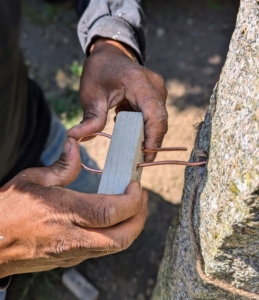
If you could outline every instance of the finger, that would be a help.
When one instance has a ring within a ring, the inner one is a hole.
[[[143,200],[141,209],[138,214],[127,220],[121,223],[111,227],[103,229],[95,229],[87,230],[88,241],[85,241],[86,232],[81,232],[81,238],[83,242],[83,245],[92,246],[97,252],[102,250],[107,251],[121,251],[129,247],[133,242],[140,234],[144,227],[147,216],[147,193],[143,192],[142,196]],[[88,242],[90,238],[91,243]]]
[[[83,119],[80,124],[77,125],[73,127],[67,131],[67,135],[68,137],[72,137],[78,140],[81,138],[93,133],[102,131],[106,124],[107,118],[108,109],[106,100],[102,101],[98,101],[96,98],[91,104],[87,105],[84,106],[84,112]]]
[[[167,91],[164,85],[163,80],[161,76],[154,73],[152,73],[153,84],[151,89],[149,89],[149,94],[144,89],[138,94],[140,96],[137,100],[141,110],[143,111],[143,115],[145,123],[145,148],[161,148],[164,137],[168,129],[168,114],[165,106],[167,95]],[[150,162],[154,160],[156,156],[156,153],[146,153],[145,158],[145,162]],[[145,100],[146,101],[141,101],[145,95],[149,95]],[[143,92],[142,96],[141,92]]]
[[[28,169],[22,172],[21,175],[23,178],[40,185],[47,186],[65,186],[69,184],[76,179],[81,169],[81,164],[80,153],[78,145],[76,140],[72,138],[68,138],[64,145],[63,152],[59,160],[52,165],[47,167],[38,168],[34,168]]]
[[[166,110],[164,106],[163,108],[155,104],[152,104],[145,106],[142,111],[144,119],[145,125],[144,131],[145,139],[144,148],[160,148],[162,144],[165,135],[168,129],[167,121],[168,115]],[[154,161],[157,154],[158,153],[145,153],[145,162],[150,162]]]
[[[138,213],[142,206],[142,196],[140,183],[136,181],[130,183],[126,189],[124,194],[120,195],[90,195],[73,192],[70,193],[64,206],[68,208],[67,213],[73,224],[83,228],[100,228],[109,227],[117,224],[130,218]]]
[[[90,258],[103,256],[121,251],[127,248],[137,237],[142,230],[144,226],[147,214],[147,192],[143,189],[142,196],[143,200],[139,212],[131,218],[119,224],[108,228],[100,229],[80,228],[82,227],[72,228],[68,231],[66,229],[64,238],[61,237],[62,243],[62,247],[64,247],[64,240],[66,245],[70,245],[66,249],[70,249],[65,253],[63,251],[62,256],[58,255],[56,260],[57,266],[64,267],[75,265],[86,259]],[[129,186],[129,191],[138,186],[134,183]]]
[[[167,93],[164,87],[157,89],[149,85],[144,84],[142,85],[138,85],[138,90],[135,94],[133,91],[127,93],[126,96],[129,101],[133,101],[138,105],[138,110],[142,112],[145,124],[145,148],[157,148],[161,147],[164,136],[166,134],[168,126],[167,122],[168,120],[168,116],[165,104]],[[150,162],[155,159],[156,153],[145,153],[145,162]]]
[[[80,101],[82,106],[83,112],[83,119],[81,123],[75,126],[68,130],[67,135],[73,137],[78,140],[79,139],[90,134],[100,131],[102,131],[105,126],[107,119],[108,108],[107,101],[107,93],[103,86],[98,83],[102,83],[102,81],[98,72],[100,61],[94,63],[89,57],[85,62],[81,78],[80,85]]]

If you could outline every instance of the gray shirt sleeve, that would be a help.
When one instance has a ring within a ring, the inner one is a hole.
[[[110,38],[124,43],[133,49],[138,57],[139,60],[142,65],[145,58],[145,36],[144,32],[145,26],[145,18],[141,8],[140,7],[137,0],[83,0],[79,0],[81,9],[85,7],[85,9],[81,16],[78,26],[78,36],[84,52],[89,56],[89,48],[94,40],[99,37]],[[87,3],[82,5],[84,1]]]

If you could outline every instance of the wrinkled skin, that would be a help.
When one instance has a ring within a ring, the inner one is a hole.
[[[63,188],[75,179],[80,171],[80,158],[78,146],[76,140],[91,133],[102,131],[105,125],[109,109],[116,107],[116,114],[120,111],[141,111],[144,117],[145,127],[145,148],[160,147],[164,136],[167,130],[167,112],[165,106],[167,93],[161,76],[141,66],[137,61],[135,53],[127,46],[112,40],[99,38],[92,46],[89,56],[84,65],[80,88],[80,98],[84,114],[83,121],[67,132],[69,137],[64,148],[64,152],[56,163],[49,167],[27,169],[20,173],[4,186],[0,190],[0,278],[13,274],[47,270],[57,267],[68,267],[79,263],[87,258],[96,257],[120,251],[128,247],[140,233],[145,223],[147,212],[147,194],[142,192],[139,182],[131,182],[123,195],[103,195],[83,194]],[[145,158],[146,163],[154,160],[156,154],[148,153]]]
[[[79,263],[88,258],[101,256],[120,251],[128,247],[140,233],[145,223],[147,212],[147,195],[141,192],[141,188],[139,182],[133,182],[128,186],[123,195],[107,195],[85,194],[62,188],[74,180],[80,171],[80,155],[76,139],[69,138],[64,147],[64,152],[56,163],[49,167],[28,169],[21,172],[0,189],[0,278],[13,274],[47,270],[57,267],[68,267]]]
[[[94,45],[91,50],[90,56],[86,59],[81,77],[80,92],[80,98],[82,107],[84,112],[83,121],[78,125],[68,131],[68,135],[78,139],[82,137],[95,132],[102,131],[105,126],[109,109],[116,107],[116,112],[122,111],[142,111],[145,124],[145,148],[160,147],[167,129],[167,112],[165,106],[167,94],[162,77],[139,64],[134,53],[126,46],[115,41],[104,39],[99,39]],[[145,156],[146,163],[155,160],[155,153],[150,153]]]

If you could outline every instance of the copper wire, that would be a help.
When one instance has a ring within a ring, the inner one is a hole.
[[[101,132],[98,132],[91,134],[81,138],[78,141],[78,143],[82,142],[85,138],[97,136],[101,136],[106,137],[110,139],[111,139],[111,135],[110,135],[106,133]],[[101,174],[104,172],[101,170],[99,170],[88,167],[81,162],[81,167],[87,171],[95,174]]]
[[[150,148],[142,149],[142,152],[145,153],[161,152],[168,151],[187,151],[187,148],[185,147],[166,147],[162,148]]]
[[[159,161],[147,163],[142,163],[138,164],[138,167],[146,167],[160,165],[166,165],[170,164],[177,165],[194,166],[192,167],[204,165],[206,164],[206,161],[200,162],[189,162],[173,160],[166,160],[164,161]]]
[[[189,162],[173,160],[167,160],[163,161],[159,161],[147,163],[141,163],[136,166],[139,167],[147,167],[161,165],[166,165],[171,164],[176,165],[193,166],[193,167],[205,165],[207,161],[197,162]],[[161,152],[168,151],[187,151],[187,147],[166,147],[164,148],[150,148],[142,149],[142,152],[145,153]],[[111,139],[111,135],[101,132],[98,132],[91,134],[81,138],[78,141],[78,143],[83,142],[86,138],[90,137],[99,136],[107,137],[107,138]],[[81,167],[87,171],[96,174],[101,174],[104,172],[101,170],[93,169],[81,163]]]

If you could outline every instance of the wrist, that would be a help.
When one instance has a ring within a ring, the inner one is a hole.
[[[121,54],[122,53],[129,57],[130,58],[134,61],[138,63],[139,63],[137,56],[133,50],[127,45],[121,42],[114,40],[106,38],[98,38],[92,45],[90,48],[90,55],[103,50],[110,51],[115,51]]]

